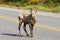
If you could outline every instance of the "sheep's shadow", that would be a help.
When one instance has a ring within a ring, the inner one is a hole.
[[[25,35],[21,35],[19,36],[18,34],[14,34],[6,33],[2,33],[1,35],[13,36],[24,37],[28,37]]]

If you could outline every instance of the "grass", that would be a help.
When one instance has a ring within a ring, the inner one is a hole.
[[[21,4],[17,3],[18,4],[14,3],[10,3],[8,4],[0,4],[0,6],[2,6],[12,8],[24,9],[30,9],[28,8],[36,9],[42,11],[51,12],[55,12],[60,13],[60,6],[52,7],[48,7],[41,5],[25,5],[21,6]]]
[[[31,8],[36,9],[41,11],[52,12],[60,13],[60,6],[54,7],[47,7],[40,5],[27,5],[25,8],[27,9],[31,7]]]
[[[58,6],[54,8],[54,12],[59,12],[60,14],[60,6]]]

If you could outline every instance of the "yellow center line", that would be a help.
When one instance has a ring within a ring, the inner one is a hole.
[[[18,20],[11,18],[4,16],[0,16],[0,18],[2,18],[8,20],[14,21],[18,23]]]
[[[38,27],[46,29],[55,31],[60,32],[60,29],[56,28],[54,28],[46,26],[41,25],[36,23],[35,26],[39,26]],[[16,21],[14,22],[19,23],[18,20],[11,18],[4,16],[0,16],[0,18],[2,18],[7,20]]]

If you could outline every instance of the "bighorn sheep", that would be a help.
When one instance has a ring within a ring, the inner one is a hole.
[[[20,13],[18,17],[19,21],[19,27],[18,25],[19,33],[19,37],[21,35],[20,28],[21,28],[21,24],[24,23],[24,27],[23,25],[24,31],[25,31],[27,36],[29,37],[29,36],[26,29],[26,24],[28,24],[30,29],[30,37],[33,37],[33,27],[36,22],[36,12],[38,11],[30,9],[30,14],[26,12],[27,13],[24,12]]]

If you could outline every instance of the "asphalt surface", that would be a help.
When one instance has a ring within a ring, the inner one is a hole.
[[[49,12],[39,12],[36,14],[37,17],[36,16],[37,24],[39,24],[39,28],[38,25],[34,26],[34,31],[33,34],[34,34],[34,37],[33,38],[28,37],[25,34],[24,30],[23,30],[23,27],[21,27],[21,33],[22,33],[22,37],[20,37],[18,36],[18,23],[15,20],[18,20],[18,14],[19,14],[19,11],[17,11],[15,10],[14,12],[13,10],[7,10],[5,9],[4,8],[2,9],[2,8],[0,8],[0,40],[60,40],[60,15],[58,16],[57,14],[56,15],[51,13],[51,15],[49,14]],[[29,34],[29,28],[27,24],[27,30]],[[44,27],[42,27],[43,25]],[[44,15],[44,14],[46,14]],[[47,15],[48,14],[48,15]],[[23,25],[22,25],[23,26]],[[46,28],[47,27],[47,28]]]

